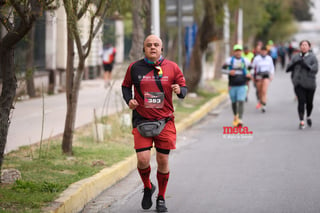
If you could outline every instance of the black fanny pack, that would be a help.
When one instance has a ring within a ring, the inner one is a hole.
[[[137,125],[137,128],[140,134],[144,137],[155,137],[155,136],[159,135],[164,128],[166,124],[170,119],[171,118],[166,118],[158,121],[144,121]]]

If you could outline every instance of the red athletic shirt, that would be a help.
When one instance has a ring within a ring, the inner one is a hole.
[[[179,68],[177,64],[169,60],[164,59],[160,65],[163,73],[161,78],[160,78],[164,93],[164,106],[161,108],[148,108],[144,107],[144,101],[137,89],[137,87],[140,87],[141,93],[145,95],[145,92],[161,92],[156,82],[157,78],[154,73],[154,65],[148,64],[144,59],[131,63],[128,67],[122,86],[132,89],[132,85],[134,85],[134,100],[135,98],[140,105],[136,108],[136,112],[140,115],[149,120],[158,120],[169,117],[174,117],[173,114],[174,110],[172,101],[172,97],[173,91],[171,87],[172,84],[177,84],[181,87],[186,87],[185,80],[182,72]],[[135,112],[134,114],[133,121],[135,118]]]

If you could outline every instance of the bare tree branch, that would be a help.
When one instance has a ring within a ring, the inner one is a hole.
[[[13,29],[13,25],[10,21],[9,18],[6,17],[1,14],[0,15],[0,21],[6,29],[8,31],[12,31]]]
[[[78,20],[80,20],[84,14],[85,14],[88,9],[90,3],[92,3],[92,1],[90,0],[86,0],[83,6],[80,10],[78,14],[77,15]]]
[[[13,0],[9,0],[9,1],[19,16],[23,21],[27,21],[27,18],[23,7],[21,7],[20,1]]]
[[[78,52],[79,58],[79,60],[83,60],[81,59],[84,58],[84,51],[82,47],[81,40],[79,34],[75,33],[73,34],[74,38]]]
[[[83,46],[84,49],[87,49],[87,51],[86,55],[88,55],[90,51],[91,48],[88,48],[89,45],[91,45],[91,41],[96,35],[99,31],[99,30],[102,25],[104,21],[104,18],[107,12],[107,10],[110,4],[110,0],[109,2],[108,0],[103,8],[103,4],[106,2],[101,0],[99,6],[99,7],[96,12],[95,16],[92,17],[91,20],[90,34],[89,34],[91,38],[88,39],[88,40]],[[93,31],[94,21],[95,17],[99,15],[100,13],[101,15],[99,21],[95,29]],[[103,11],[101,14],[101,10],[103,9]]]
[[[74,5],[74,9],[75,15],[77,13],[79,5],[79,0],[72,0],[72,1]],[[83,2],[83,1],[84,0],[80,1]]]
[[[47,1],[46,2],[46,6],[48,6],[54,3],[56,1],[54,0],[49,0]]]
[[[59,0],[48,0],[50,1],[46,1],[46,9],[49,10],[55,10],[59,8]],[[53,3],[55,2],[57,2],[54,6]]]
[[[95,19],[102,7],[102,4],[103,0],[100,0],[98,8],[96,10],[95,14],[91,16],[90,25],[90,29],[89,36],[88,40],[84,46],[83,44],[83,48],[86,49],[87,49],[87,53],[85,55],[87,56],[89,54],[91,47],[90,49],[92,39],[93,39],[92,33],[93,31],[95,20]]]

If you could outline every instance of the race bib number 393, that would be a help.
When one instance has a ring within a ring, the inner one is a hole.
[[[164,102],[164,93],[162,92],[145,92],[144,95],[144,104],[145,108],[163,108]]]

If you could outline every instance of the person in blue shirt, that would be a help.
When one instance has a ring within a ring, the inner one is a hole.
[[[232,57],[228,58],[226,62],[223,67],[228,75],[229,83],[228,82],[229,88],[229,94],[232,104],[232,109],[234,117],[233,126],[243,126],[242,120],[244,109],[244,103],[246,99],[248,86],[247,87],[247,82],[251,76],[249,70],[248,72],[248,67],[250,63],[246,58],[242,57],[242,51],[243,49],[241,45],[237,44],[233,48],[234,52]]]

